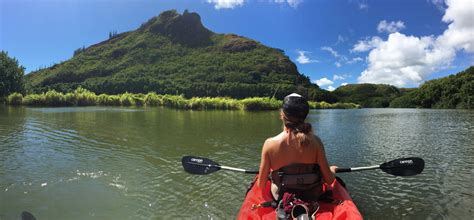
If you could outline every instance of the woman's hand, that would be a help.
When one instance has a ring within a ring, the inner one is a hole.
[[[330,166],[330,170],[335,176],[336,173],[336,169],[339,167],[335,165],[332,166]]]

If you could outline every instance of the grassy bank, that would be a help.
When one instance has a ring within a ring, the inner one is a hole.
[[[122,93],[124,94],[112,95],[102,94],[98,95],[85,89],[79,88],[72,92],[66,93],[57,92],[52,90],[45,93],[37,94],[29,94],[25,96],[19,93],[10,94],[7,98],[6,102],[11,105],[44,106],[94,106],[98,105],[103,106],[162,106],[180,109],[187,109],[202,110],[211,109],[234,110],[275,110],[280,108],[282,104],[281,100],[269,98],[259,97],[240,99],[236,99],[221,97],[195,97],[187,99],[182,96],[174,95],[162,95],[154,93],[142,94]],[[310,102],[311,109],[345,109],[360,108],[359,105],[351,103],[336,103],[332,104],[325,102]]]

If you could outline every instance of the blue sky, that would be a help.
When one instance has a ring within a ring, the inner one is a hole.
[[[373,0],[190,0],[170,1],[131,0],[0,0],[0,48],[19,60],[28,72],[69,59],[77,48],[94,44],[107,39],[110,31],[124,32],[136,29],[145,21],[165,10],[176,9],[181,12],[185,9],[199,13],[205,26],[216,33],[233,33],[254,39],[268,46],[282,49],[297,65],[300,72],[325,89],[331,90],[345,83],[361,83],[365,82],[390,84],[402,87],[414,87],[427,80],[456,73],[474,64],[474,5],[471,0]]]

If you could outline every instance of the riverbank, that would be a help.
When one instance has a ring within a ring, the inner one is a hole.
[[[278,110],[281,106],[283,101],[265,97],[256,97],[241,99],[235,99],[223,97],[195,97],[188,99],[178,95],[163,95],[154,93],[140,94],[125,93],[114,95],[102,94],[98,95],[81,87],[72,92],[66,93],[58,92],[54,90],[39,94],[29,94],[24,96],[19,93],[15,93],[11,94],[6,98],[5,102],[10,105],[41,106],[97,106],[162,106],[179,109],[205,110],[210,109],[233,110]],[[324,102],[309,102],[311,109],[349,109],[360,108],[360,105],[352,103],[328,103]]]

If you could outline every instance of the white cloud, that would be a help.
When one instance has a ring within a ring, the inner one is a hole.
[[[438,9],[439,10],[443,12],[444,12],[445,8],[445,5],[444,0],[431,0],[431,3],[437,7]]]
[[[344,80],[345,78],[345,77],[341,75],[336,75],[336,73],[333,77],[333,79],[334,81],[339,80]]]
[[[354,45],[353,49],[351,49],[351,52],[363,52],[368,51],[376,47],[383,41],[380,37],[375,36],[370,39],[366,39],[364,40],[358,41],[358,43]]]
[[[443,46],[452,47],[456,49],[463,49],[467,52],[474,52],[474,3],[470,0],[447,0],[446,3],[448,7],[442,19],[445,23],[450,23],[447,30],[437,39],[437,43]]]
[[[442,21],[449,23],[448,27],[440,36],[425,36],[419,37],[413,36],[409,36],[396,32],[389,35],[387,40],[379,42],[370,52],[368,58],[368,67],[363,71],[358,79],[360,83],[366,82],[371,83],[385,83],[401,87],[410,86],[416,86],[426,80],[429,75],[450,65],[456,56],[456,52],[462,50],[469,53],[474,53],[474,5],[471,0],[447,0],[446,3],[448,7]]]
[[[347,61],[346,63],[349,64],[351,64],[363,61],[363,60],[365,60],[360,57],[354,57],[356,58],[352,58],[352,59]]]
[[[333,91],[336,89],[332,86],[328,86],[327,89],[329,91]]]
[[[337,51],[330,47],[326,46],[320,48],[322,49],[320,50],[327,51],[335,58],[336,58],[336,62],[334,63],[336,67],[341,67],[343,62],[348,62],[348,58],[345,56],[338,53]]]
[[[368,5],[366,1],[364,0],[359,0],[357,3],[359,7],[360,10],[367,10],[369,6]]]
[[[415,86],[422,82],[430,74],[441,67],[449,64],[454,57],[454,50],[434,48],[435,39],[432,37],[423,37],[419,38],[414,36],[407,36],[397,32],[389,35],[387,41],[383,41],[374,49],[370,52],[368,58],[369,64],[367,69],[363,71],[358,79],[358,83],[378,83],[391,84],[396,86],[403,87],[408,85]]]
[[[343,35],[338,35],[337,41],[336,41],[335,45],[339,45],[338,44],[346,42],[348,39],[348,38],[341,36]]]
[[[303,0],[274,0],[275,3],[279,3],[281,4],[286,2],[286,4],[287,2],[289,6],[293,8],[297,8],[299,4],[303,2]]]
[[[215,9],[232,9],[239,6],[243,6],[246,0],[206,0],[207,3],[214,4]],[[287,4],[291,7],[296,9],[298,6],[300,4],[304,1],[302,0],[271,0],[269,1],[274,3],[281,4]]]
[[[343,74],[339,75],[335,74],[333,76],[333,81],[340,80],[342,80],[350,78],[352,76],[349,74]]]
[[[358,9],[362,10],[366,10],[367,12],[369,5],[367,4],[367,0],[347,0],[350,2],[348,3],[353,3],[357,5]]]
[[[244,4],[244,0],[207,0],[208,3],[214,4],[215,9],[232,9],[238,6],[242,6]]]
[[[394,22],[395,21],[389,22],[385,21],[387,20],[383,20],[378,24],[377,29],[379,33],[384,32],[391,33],[398,32],[403,29],[406,27],[402,21],[398,21]]]
[[[321,50],[327,51],[331,53],[335,58],[339,58],[340,56],[337,51],[336,51],[330,47],[324,46],[326,47],[321,47]]]
[[[349,84],[348,83],[341,83],[341,86],[345,86]]]
[[[318,80],[313,81],[319,86],[321,87],[325,86],[332,85],[334,82],[330,80],[325,77]]]
[[[318,60],[312,59],[309,58],[306,54],[310,52],[306,51],[303,51],[299,50],[297,51],[299,55],[296,60],[298,63],[302,64],[313,63],[318,62]]]

